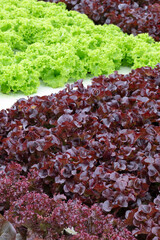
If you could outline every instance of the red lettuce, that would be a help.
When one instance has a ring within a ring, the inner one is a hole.
[[[0,161],[1,165],[0,176],[0,210],[18,229],[23,226],[33,233],[32,225],[38,224],[35,236],[45,237],[50,228],[49,223],[54,225],[51,219],[47,220],[48,215],[58,207],[54,201],[55,195],[59,194],[64,196],[66,200],[62,200],[62,205],[68,209],[68,204],[74,204],[78,201],[82,208],[87,208],[89,212],[95,206],[102,210],[104,218],[111,214],[113,218],[117,218],[139,239],[159,238],[159,224],[160,164],[160,76],[160,63],[154,69],[146,67],[133,70],[129,75],[121,75],[116,72],[108,77],[102,76],[92,79],[92,85],[85,88],[81,80],[67,87],[59,93],[41,97],[32,97],[28,99],[20,99],[9,109],[0,111]],[[83,227],[79,229],[77,228],[79,220],[75,220],[76,226],[70,223],[74,215],[74,210],[72,213],[68,210],[68,223],[62,224],[62,229],[72,225],[78,232],[79,239],[98,237],[99,232],[91,232]],[[34,201],[44,203],[49,210],[44,213],[40,211],[41,207],[34,205]],[[98,239],[105,239],[107,233],[103,230]],[[59,237],[61,233],[56,230],[52,231]],[[38,220],[36,213],[41,215],[43,221],[41,226],[41,216]],[[55,229],[61,229],[59,222]],[[94,224],[101,229],[101,224]],[[30,216],[27,223],[26,216]]]

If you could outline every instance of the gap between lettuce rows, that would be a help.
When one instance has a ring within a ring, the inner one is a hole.
[[[28,97],[20,92],[18,93],[13,93],[13,92],[9,95],[5,95],[7,94],[0,93],[0,110],[10,108],[19,98],[23,98],[27,99]],[[32,94],[31,96],[39,96],[48,95],[52,93],[57,93],[64,88],[56,88],[54,89],[45,85],[42,81],[41,84],[36,94]],[[131,68],[127,67],[121,67],[119,71],[117,71],[121,74],[128,74],[131,70]],[[87,77],[89,78],[84,79],[84,85],[86,88],[86,86],[91,84],[91,78]]]

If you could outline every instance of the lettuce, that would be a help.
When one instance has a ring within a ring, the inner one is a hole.
[[[54,4],[42,2],[38,2],[35,0],[10,0],[6,1],[0,0],[0,81],[1,91],[5,93],[21,91],[26,94],[31,94],[36,92],[41,80],[49,86],[54,88],[62,86],[68,81],[86,77],[88,73],[95,76],[103,74],[109,74],[117,70],[123,65],[135,68],[148,65],[154,67],[160,60],[160,45],[153,40],[148,34],[141,34],[135,37],[131,35],[124,34],[119,27],[112,25],[95,25],[86,15],[73,11],[66,10],[65,4]]]

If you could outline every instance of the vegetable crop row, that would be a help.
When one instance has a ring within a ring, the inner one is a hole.
[[[58,93],[47,96],[19,100],[9,109],[0,111],[0,211],[19,231],[25,228],[26,232],[47,240],[62,238],[62,229],[73,226],[77,233],[73,239],[138,239],[152,239],[156,240],[160,238],[160,104],[160,64],[154,69],[148,67],[136,69],[127,75],[113,74],[108,77],[102,76],[93,79],[92,85],[85,88],[81,80],[67,87]],[[125,229],[124,228],[132,229],[132,234]]]
[[[136,35],[140,33],[149,33],[149,35],[153,37],[156,41],[160,41],[160,1],[158,0],[113,0],[115,1],[109,0],[53,0],[48,0],[48,2],[62,2],[66,3],[69,10],[75,10],[79,12],[84,13],[97,24],[104,24],[104,23],[108,24],[112,23],[120,27],[125,33],[132,34]]]
[[[53,88],[63,86],[67,81],[71,81],[86,77],[88,73],[95,76],[103,74],[109,74],[120,68],[121,65],[130,66],[133,68],[141,67],[146,65],[154,67],[160,60],[160,43],[156,42],[146,34],[141,34],[135,37],[131,35],[124,34],[121,29],[114,25],[107,25],[99,26],[94,24],[86,15],[73,11],[66,10],[64,4],[59,4],[40,2],[33,0],[1,0],[0,6],[0,80],[1,92],[5,93],[21,91],[26,94],[30,94],[36,92],[41,80],[49,86]]]

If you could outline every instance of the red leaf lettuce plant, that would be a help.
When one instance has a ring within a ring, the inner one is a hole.
[[[0,199],[1,213],[20,231],[23,226],[28,230],[26,234],[46,239],[65,239],[69,236],[64,235],[64,229],[73,227],[77,234],[71,239],[135,239],[160,239],[160,233],[160,132],[160,63],[154,69],[147,67],[134,70],[128,75],[121,75],[116,72],[108,77],[102,76],[93,79],[92,85],[85,88],[80,80],[56,94],[40,97],[32,97],[28,99],[20,99],[9,109],[0,111],[0,162],[1,166],[0,191]],[[128,230],[132,231],[132,234]]]

